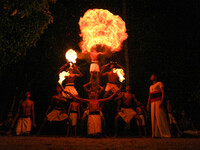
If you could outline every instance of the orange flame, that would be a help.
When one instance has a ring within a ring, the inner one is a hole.
[[[63,71],[59,74],[59,81],[58,82],[61,86],[62,84],[63,80],[64,82],[65,76],[69,76],[69,72]]]
[[[81,48],[83,52],[87,51],[90,52],[92,47],[96,45],[100,45],[109,47],[109,49],[113,52],[120,51],[123,41],[127,39],[128,35],[126,32],[126,28],[125,23],[121,18],[121,17],[117,15],[113,15],[112,13],[107,10],[101,9],[91,9],[87,10],[83,17],[80,18],[79,23],[80,28],[81,32],[80,36],[83,38],[81,43]]]
[[[122,82],[125,80],[124,76],[125,74],[123,69],[119,69],[113,68],[113,73],[117,73],[118,77],[119,77],[119,81]]]
[[[69,49],[66,53],[65,55],[67,60],[70,62],[76,63],[77,55],[77,54],[73,49]]]

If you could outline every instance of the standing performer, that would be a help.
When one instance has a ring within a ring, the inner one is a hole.
[[[89,83],[87,83],[84,85],[83,86],[84,89],[87,93],[90,100],[91,98],[90,93],[93,92],[95,92],[97,94],[97,98],[98,100],[100,96],[104,89],[103,87],[99,85],[95,82],[91,83],[90,81]],[[101,119],[103,127],[103,133],[105,137],[106,135],[106,122],[102,112],[100,110],[100,114],[102,114],[101,117]],[[86,120],[89,113],[89,112],[88,108],[87,110],[85,110],[83,115],[82,118],[82,128],[84,128],[84,123]],[[100,107],[102,108],[103,103]]]
[[[152,132],[152,137],[171,137],[169,126],[169,122],[168,122],[166,113],[165,112],[163,103],[164,97],[164,86],[162,82],[158,82],[157,79],[157,75],[153,74],[152,74],[150,79],[153,83],[154,84],[150,86],[149,92],[149,96],[147,106],[147,111],[149,111],[149,106],[151,103],[151,114]]]
[[[18,111],[13,121],[12,127],[13,127],[16,120],[18,119],[17,125],[16,128],[16,135],[30,135],[31,130],[31,126],[36,127],[35,120],[34,103],[31,99],[30,101],[31,94],[28,90],[25,94],[25,99],[19,102]],[[19,116],[19,120],[18,118]]]
[[[108,80],[108,82],[105,89],[105,96],[103,97],[107,97],[110,93],[109,92],[113,93],[118,90],[119,90],[118,85],[117,87],[118,80],[119,82],[119,78],[117,74],[118,73],[114,73],[113,70],[115,66],[115,64],[117,65],[116,66],[121,68],[124,69],[123,67],[116,63],[111,63],[113,62],[107,64],[103,66],[102,65],[102,69],[100,73],[101,76],[107,76]],[[104,72],[103,74],[103,72],[106,68],[106,67],[110,65],[110,71],[108,72]]]
[[[70,75],[66,76],[65,77],[66,84],[64,90],[74,94],[74,95],[78,96],[78,92],[76,90],[74,86],[74,82],[77,76],[78,77],[82,77],[83,75],[78,69],[76,65],[73,63],[73,67],[70,67],[68,68],[69,74]],[[62,72],[69,63],[69,62],[67,63],[61,67],[58,73],[58,74]],[[66,98],[71,98],[67,93],[67,95],[63,94]],[[74,74],[73,72],[75,69],[78,73],[79,74]],[[71,61],[70,63],[72,63]]]
[[[90,72],[91,77],[90,78],[90,82],[95,82],[95,80],[98,85],[99,83],[99,75],[100,71],[99,64],[99,57],[100,55],[104,55],[106,53],[101,52],[97,52],[96,48],[98,47],[96,46],[92,48],[90,53],[89,54],[91,59]]]
[[[76,102],[76,99],[72,99],[74,100],[70,103],[68,111],[69,117],[71,119],[72,123],[72,128],[71,130],[74,134],[74,136],[77,136],[77,123],[79,119],[80,121],[80,106],[78,102]]]
[[[122,100],[118,102],[121,102],[119,103],[118,104],[118,113],[116,117],[115,118],[115,136],[119,135],[118,134],[118,122],[119,118],[121,118],[126,122],[127,126],[130,126],[130,121],[135,117],[136,119],[139,123],[139,135],[141,135],[141,120],[139,116],[137,114],[133,109],[132,106],[133,108],[133,100],[136,104],[139,103],[134,94],[130,93],[130,86],[128,86],[130,85],[126,86],[126,92],[122,93]],[[121,105],[121,110],[120,108]]]
[[[56,92],[57,90],[57,94],[53,96],[50,104],[45,114],[46,116],[46,117],[43,122],[38,132],[39,135],[47,121],[51,122],[54,121],[62,121],[67,120],[65,121],[69,122],[70,128],[71,126],[71,119],[68,117],[67,112],[65,106],[66,108],[66,98],[64,98],[62,94],[62,90],[59,85],[58,87],[57,85]],[[67,132],[67,135],[69,135],[69,129]],[[49,114],[50,109],[52,109],[52,110]],[[66,125],[67,127],[67,122]]]
[[[102,69],[100,73],[101,76],[106,76],[108,78],[108,82],[106,86],[105,91],[104,97],[106,97],[118,90],[119,90],[117,83],[119,82],[119,78],[117,74],[113,72],[115,66],[119,67],[123,69],[124,69],[123,67],[118,64],[111,62],[107,64],[103,66],[102,65]],[[107,125],[107,129],[108,135],[113,136],[114,134],[114,121],[117,114],[117,102],[115,101],[110,101],[106,103],[105,103],[103,108],[103,112],[104,112]],[[109,66],[110,71],[106,72],[103,71]]]
[[[171,101],[168,99],[167,102],[167,109],[169,120],[170,126],[170,130],[173,137],[173,131],[172,128],[174,124],[176,128],[178,133],[177,135],[180,136],[182,134],[180,129],[175,118],[173,114],[172,109]]]
[[[102,116],[100,109],[101,111],[101,103],[103,103],[110,100],[116,95],[118,91],[117,91],[109,97],[108,98],[100,99],[97,98],[97,94],[95,92],[91,92],[90,94],[90,98],[92,99],[85,99],[77,97],[68,92],[65,93],[67,93],[75,99],[77,99],[79,101],[87,103],[89,111],[88,118],[88,135],[97,135],[97,136],[101,134],[101,114]]]
[[[147,113],[144,106],[143,106],[141,102],[137,101],[139,102],[136,102],[137,105],[136,110],[137,114],[140,118],[141,119],[141,123],[143,130],[144,136],[147,136],[146,125],[146,121],[144,120],[147,120]],[[137,121],[137,125],[140,126],[139,121]]]

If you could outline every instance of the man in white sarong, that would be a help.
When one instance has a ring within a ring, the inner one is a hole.
[[[113,70],[115,66],[120,68],[124,69],[123,67],[116,63],[110,62],[112,63],[105,64],[107,65],[102,66],[102,69],[100,73],[101,76],[107,76],[108,80],[108,82],[105,89],[105,96],[103,97],[107,97],[109,95],[109,91],[111,94],[114,93],[116,91],[120,90],[119,89],[117,85],[118,81],[119,81],[119,77],[118,77],[117,73],[114,73]],[[107,66],[110,66],[110,71],[106,72],[103,71],[105,70]]]
[[[130,86],[128,86],[130,85],[126,86],[126,92],[122,93],[122,97],[121,99],[123,100],[119,101],[118,106],[118,113],[116,117],[115,118],[115,124],[114,122],[115,128],[115,136],[119,135],[118,134],[118,122],[121,117],[125,122],[128,128],[129,126],[130,128],[130,122],[133,118],[137,118],[136,119],[139,123],[139,135],[141,135],[141,120],[139,116],[137,114],[133,109],[132,107],[133,103],[133,100],[136,104],[137,102],[137,100],[134,94],[130,93]],[[120,108],[121,106],[121,110]]]
[[[88,118],[88,135],[91,136],[98,136],[100,135],[102,131],[101,124],[101,116],[102,114],[100,112],[102,103],[103,103],[110,100],[116,95],[118,91],[117,91],[109,97],[107,98],[102,99],[98,99],[98,95],[94,92],[91,92],[90,95],[90,99],[85,99],[77,97],[68,92],[65,92],[68,94],[78,101],[83,102],[85,102],[88,106],[89,111]]]
[[[152,137],[164,137],[168,138],[171,137],[170,131],[169,124],[167,117],[167,115],[165,111],[163,103],[164,97],[164,86],[162,82],[158,82],[157,80],[157,76],[154,74],[152,74],[150,79],[153,83],[150,87],[149,92],[149,96],[147,106],[147,111],[149,111],[149,106],[151,103],[151,114],[152,132]]]
[[[74,86],[74,82],[77,76],[78,77],[82,77],[83,75],[78,69],[76,65],[74,63],[73,66],[68,68],[68,71],[69,75],[65,76],[65,79],[66,83],[64,87],[64,91],[66,91],[72,93],[74,93],[72,94],[78,96],[78,93]],[[61,67],[58,73],[58,74],[62,72],[67,66],[69,63],[67,63]],[[62,93],[64,97],[68,98],[72,98],[67,94],[65,94],[64,92]],[[77,73],[78,74],[73,73],[74,69]],[[70,63],[72,63],[71,61]]]
[[[16,135],[29,135],[31,131],[31,126],[36,127],[35,120],[34,103],[32,100],[30,100],[31,95],[29,91],[25,93],[25,100],[20,101],[19,104],[18,111],[13,121],[12,128],[14,125],[14,124],[18,117],[19,117],[16,128]]]

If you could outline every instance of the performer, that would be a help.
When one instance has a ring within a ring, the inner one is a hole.
[[[85,91],[88,95],[88,97],[91,92],[96,92],[98,96],[99,99],[100,94],[103,92],[104,88],[98,84],[94,82],[92,83],[93,82],[89,82],[85,84],[84,83],[83,87]]]
[[[91,98],[90,93],[93,92],[95,92],[97,94],[97,98],[98,100],[100,96],[104,89],[104,88],[95,82],[91,83],[90,81],[89,83],[87,83],[84,85],[83,86],[84,89],[87,93],[90,100]],[[103,127],[103,133],[105,137],[106,135],[106,122],[102,112],[100,110],[100,114],[102,114],[101,117],[101,119]],[[83,116],[82,117],[82,125],[80,126],[84,127],[84,123],[86,120],[89,113],[89,111],[87,108],[84,112]],[[102,109],[103,104],[100,106]]]
[[[168,98],[167,103],[167,110],[169,119],[170,127],[171,135],[172,133],[173,129],[172,131],[172,127],[174,124],[178,132],[178,136],[182,136],[180,135],[182,134],[180,129],[174,116],[172,110],[171,102]]]
[[[101,109],[101,103],[103,103],[110,100],[116,95],[118,91],[117,91],[109,97],[108,98],[100,99],[97,98],[97,94],[95,92],[91,92],[90,95],[90,99],[85,99],[77,97],[72,94],[68,92],[65,93],[67,93],[75,99],[79,100],[77,101],[85,102],[88,106],[89,111],[88,118],[88,135],[97,135],[97,136],[101,134],[101,117],[102,115],[100,111]]]
[[[75,64],[71,62],[70,63],[74,64],[73,65],[73,66],[68,68],[69,74],[69,76],[65,76],[65,79],[66,83],[65,88],[64,90],[74,94],[74,95],[78,96],[78,92],[76,90],[74,86],[74,82],[77,76],[78,77],[82,77],[83,75],[78,69],[76,65]],[[61,67],[58,73],[58,74],[62,72],[69,63],[68,61],[68,63],[67,63]],[[63,96],[65,96],[67,98],[71,98],[68,94],[64,94],[63,92]],[[74,74],[73,72],[74,70],[78,72],[78,74]]]
[[[147,120],[147,113],[144,107],[141,102],[137,101],[136,102],[137,105],[136,110],[137,114],[140,118],[141,119],[141,123],[144,135],[145,136],[147,136],[146,125],[146,121],[144,120]],[[138,120],[137,123],[138,127],[140,125]]]
[[[12,128],[14,125],[14,123],[16,122],[17,118],[18,120],[16,127],[16,135],[30,135],[31,130],[31,126],[36,127],[35,120],[34,103],[30,98],[31,96],[31,94],[28,90],[25,94],[25,99],[19,102],[18,110],[16,115],[13,121]],[[19,117],[19,120],[18,118]]]
[[[10,113],[9,111],[7,120],[4,121],[0,123],[0,135],[10,135],[12,132],[12,128],[13,120],[14,120],[13,116],[11,112]]]
[[[119,80],[118,81],[118,77],[117,73],[114,73],[113,70],[115,66],[115,65],[120,68],[124,69],[123,67],[116,63],[111,62],[107,64],[103,66],[102,65],[102,69],[100,73],[101,76],[107,76],[108,80],[108,82],[105,89],[105,96],[103,97],[107,97],[110,93],[114,93],[116,91],[120,89],[118,87],[117,84]],[[103,71],[105,70],[107,66],[110,66],[110,71],[106,72]]]
[[[66,98],[64,98],[62,94],[62,90],[59,85],[58,87],[57,85],[56,92],[57,90],[57,94],[53,96],[50,104],[45,114],[46,116],[46,117],[43,122],[38,132],[39,135],[47,121],[51,122],[54,121],[62,121],[66,120],[71,128],[71,120],[67,114],[65,107],[66,105]],[[69,129],[67,132],[67,137],[69,134]],[[52,109],[50,113],[49,114],[50,109]],[[66,124],[67,126],[67,123]]]
[[[115,136],[119,135],[118,134],[118,122],[119,118],[121,118],[125,121],[127,126],[129,127],[130,125],[130,121],[135,117],[136,119],[139,123],[139,135],[141,135],[141,120],[139,116],[137,114],[133,109],[132,107],[133,103],[133,100],[137,105],[138,101],[135,96],[134,94],[130,93],[130,86],[128,86],[130,85],[126,86],[126,92],[122,93],[122,99],[123,100],[119,101],[118,106],[118,113],[116,117],[115,118]],[[120,108],[121,105],[121,110]]]
[[[71,130],[76,137],[77,135],[77,123],[79,119],[80,121],[80,106],[78,102],[76,102],[76,99],[72,99],[74,100],[70,103],[68,111],[69,117],[71,119],[72,123],[72,130]],[[69,131],[69,128],[68,129]]]
[[[98,85],[99,83],[99,75],[100,71],[99,64],[99,57],[100,55],[104,55],[106,53],[101,52],[97,52],[97,46],[96,46],[92,48],[90,53],[89,54],[91,59],[90,72],[91,77],[90,78],[90,82],[94,82],[96,81]]]
[[[169,126],[169,125],[166,114],[164,108],[163,102],[164,98],[164,86],[162,82],[158,82],[157,79],[157,75],[153,74],[152,73],[151,78],[150,78],[153,83],[150,87],[149,92],[149,96],[147,106],[147,111],[149,111],[149,106],[151,103],[151,114],[152,132],[152,137],[167,137],[167,138],[171,137]]]

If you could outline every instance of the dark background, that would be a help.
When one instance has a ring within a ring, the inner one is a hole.
[[[146,107],[148,95],[148,91],[150,84],[149,80],[151,73],[155,72],[159,75],[159,79],[165,84],[166,90],[166,98],[171,100],[174,107],[178,111],[185,109],[189,114],[193,116],[197,125],[199,120],[200,92],[199,52],[199,47],[198,43],[199,35],[199,0],[185,0],[181,1],[167,0],[126,0],[126,8],[127,18],[126,22],[128,37],[127,41],[128,43],[130,74],[130,83],[135,94],[138,100],[142,101]],[[6,114],[10,111],[14,96],[16,96],[13,112],[16,111],[17,104],[26,89],[30,90],[32,94],[32,98],[35,102],[36,119],[39,125],[49,104],[52,95],[55,94],[55,89],[58,80],[57,71],[66,61],[64,56],[67,49],[71,48],[81,52],[78,44],[81,39],[79,36],[80,32],[78,24],[80,17],[89,9],[98,8],[107,9],[114,14],[122,17],[122,0],[89,0],[75,1],[58,0],[55,4],[50,4],[50,9],[54,18],[54,23],[50,24],[48,28],[42,36],[36,47],[32,48],[27,52],[27,56],[18,63],[9,67],[3,75],[1,81],[1,120],[5,118]],[[89,82],[89,63],[84,60],[77,60],[77,65],[84,76],[76,80],[76,87],[81,97],[86,97],[82,89],[82,84]],[[111,60],[116,61],[120,64],[125,67],[124,54],[124,48],[122,51],[114,54],[107,62]],[[106,82],[101,79],[101,83],[104,87]]]

